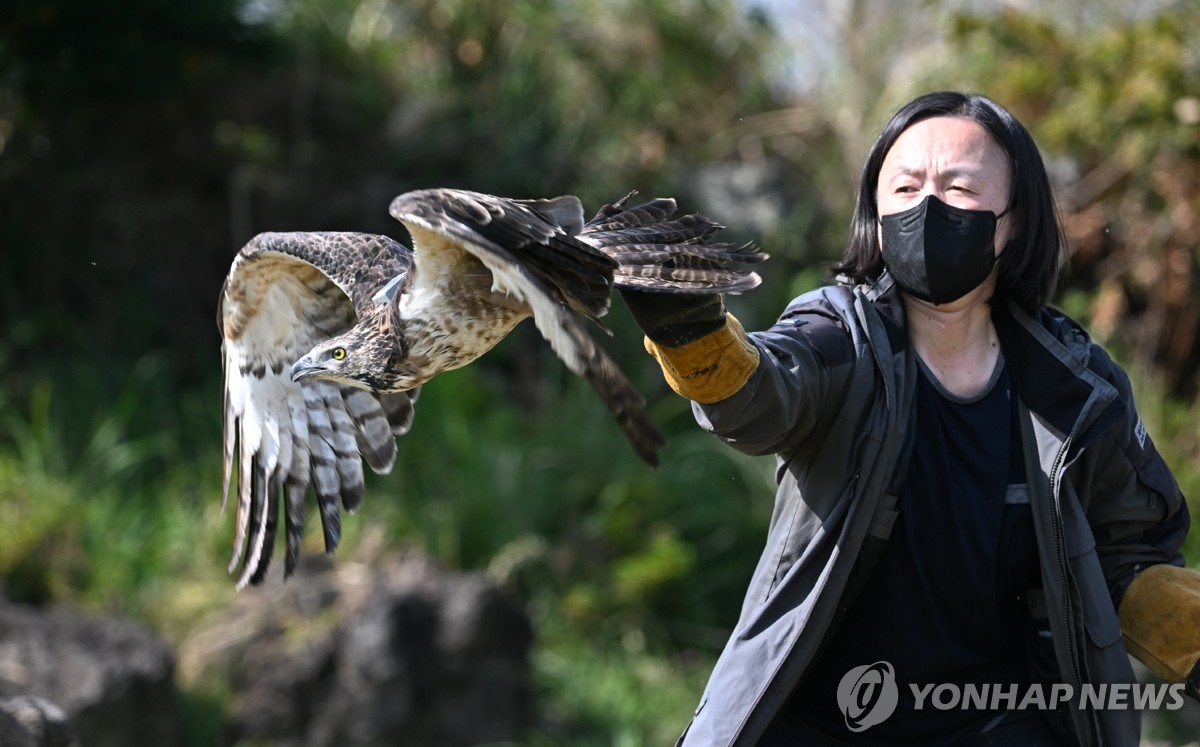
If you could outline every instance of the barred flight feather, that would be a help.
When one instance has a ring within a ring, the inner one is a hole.
[[[677,202],[671,198],[658,198],[630,207],[625,206],[637,193],[633,190],[619,201],[602,207],[585,225],[582,233],[620,228],[626,228],[664,223],[677,211]]]
[[[584,241],[600,247],[612,257],[612,253],[603,248],[628,244],[659,244],[678,245],[701,240],[720,232],[724,227],[701,216],[690,215],[674,220],[652,225],[641,225],[630,227],[616,227],[603,230],[587,230],[579,236]]]

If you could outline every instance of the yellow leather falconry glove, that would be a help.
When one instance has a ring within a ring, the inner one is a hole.
[[[702,404],[709,404],[725,399],[743,386],[758,365],[759,353],[736,318],[726,311],[721,294],[680,293],[659,293],[622,288],[621,293],[634,319],[645,334],[645,348],[659,362],[669,386],[680,395]]]
[[[726,324],[716,331],[679,347],[671,347],[657,343],[648,336],[644,339],[646,349],[657,361],[662,369],[667,383],[681,396],[702,404],[711,404],[726,398],[741,389],[759,364],[759,351],[749,340],[742,326],[732,314],[726,313]]]
[[[1200,700],[1200,571],[1163,564],[1157,564],[1143,569],[1127,588],[1120,605],[1118,616],[1127,650],[1158,676],[1172,683],[1185,683],[1187,694]]]

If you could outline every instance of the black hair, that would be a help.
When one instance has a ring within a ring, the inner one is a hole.
[[[846,253],[832,270],[859,282],[875,280],[882,274],[884,267],[877,231],[879,216],[876,199],[879,176],[884,159],[900,135],[913,124],[932,117],[951,116],[966,118],[979,124],[989,132],[1008,157],[1011,179],[1008,208],[1015,226],[1015,235],[998,259],[997,295],[1010,297],[1029,310],[1048,303],[1057,286],[1065,244],[1048,176],[1040,153],[1029,132],[1011,113],[985,96],[951,91],[924,94],[897,110],[885,126],[869,151],[861,176]]]

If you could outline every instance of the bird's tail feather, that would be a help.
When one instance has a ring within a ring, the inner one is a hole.
[[[284,489],[285,503],[286,550],[285,559],[285,579],[293,575],[298,565],[300,550],[304,529],[304,522],[305,500],[307,492],[307,484],[288,479],[285,483]]]
[[[602,398],[636,453],[649,467],[657,467],[659,463],[658,451],[666,444],[666,438],[646,412],[645,401],[609,356],[600,347],[592,346],[588,354],[590,362],[580,373]]]

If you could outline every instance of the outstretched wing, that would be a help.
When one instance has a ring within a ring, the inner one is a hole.
[[[477,259],[493,274],[493,288],[530,306],[536,326],[568,369],[586,379],[601,396],[642,459],[656,466],[658,451],[665,439],[646,413],[643,398],[602,348],[583,329],[572,309],[594,319],[604,314],[610,306],[614,261],[605,254],[575,237],[583,224],[583,210],[577,198],[567,196],[550,200],[520,201],[460,190],[432,189],[406,193],[396,198],[390,206],[391,215],[406,225],[412,237],[414,251],[413,294],[433,285],[444,268],[457,262],[464,251]]]
[[[340,503],[350,512],[359,505],[363,492],[363,459],[375,472],[390,472],[396,456],[395,437],[409,430],[417,391],[383,395],[312,378],[293,383],[289,372],[294,362],[318,343],[349,329],[357,321],[357,311],[377,302],[372,299],[411,266],[410,251],[388,237],[363,233],[259,233],[236,256],[219,298],[218,325],[221,331],[224,375],[223,414],[224,468],[222,504],[224,508],[236,464],[238,495],[235,535],[230,573],[243,561],[238,587],[263,580],[274,548],[281,498],[286,525],[285,576],[293,573],[298,556],[306,494],[311,483],[315,488],[327,551],[332,552],[340,540]]]
[[[391,215],[405,224],[413,238],[414,261],[412,293],[434,288],[450,266],[460,262],[464,253],[475,257],[492,272],[497,290],[525,299],[531,295],[545,295],[595,318],[607,312],[611,298],[612,276],[616,263],[604,253],[574,238],[583,225],[583,207],[575,196],[564,196],[546,200],[513,200],[485,194],[452,189],[430,189],[407,192],[394,199],[390,207]]]
[[[631,192],[616,203],[602,207],[580,232],[579,238],[597,247],[618,263],[613,279],[615,287],[669,293],[739,293],[758,287],[762,278],[751,268],[769,257],[750,244],[738,247],[726,242],[710,242],[709,238],[724,228],[703,215],[690,214],[675,218],[676,204],[673,199],[660,198],[632,206],[626,205],[635,193]]]

